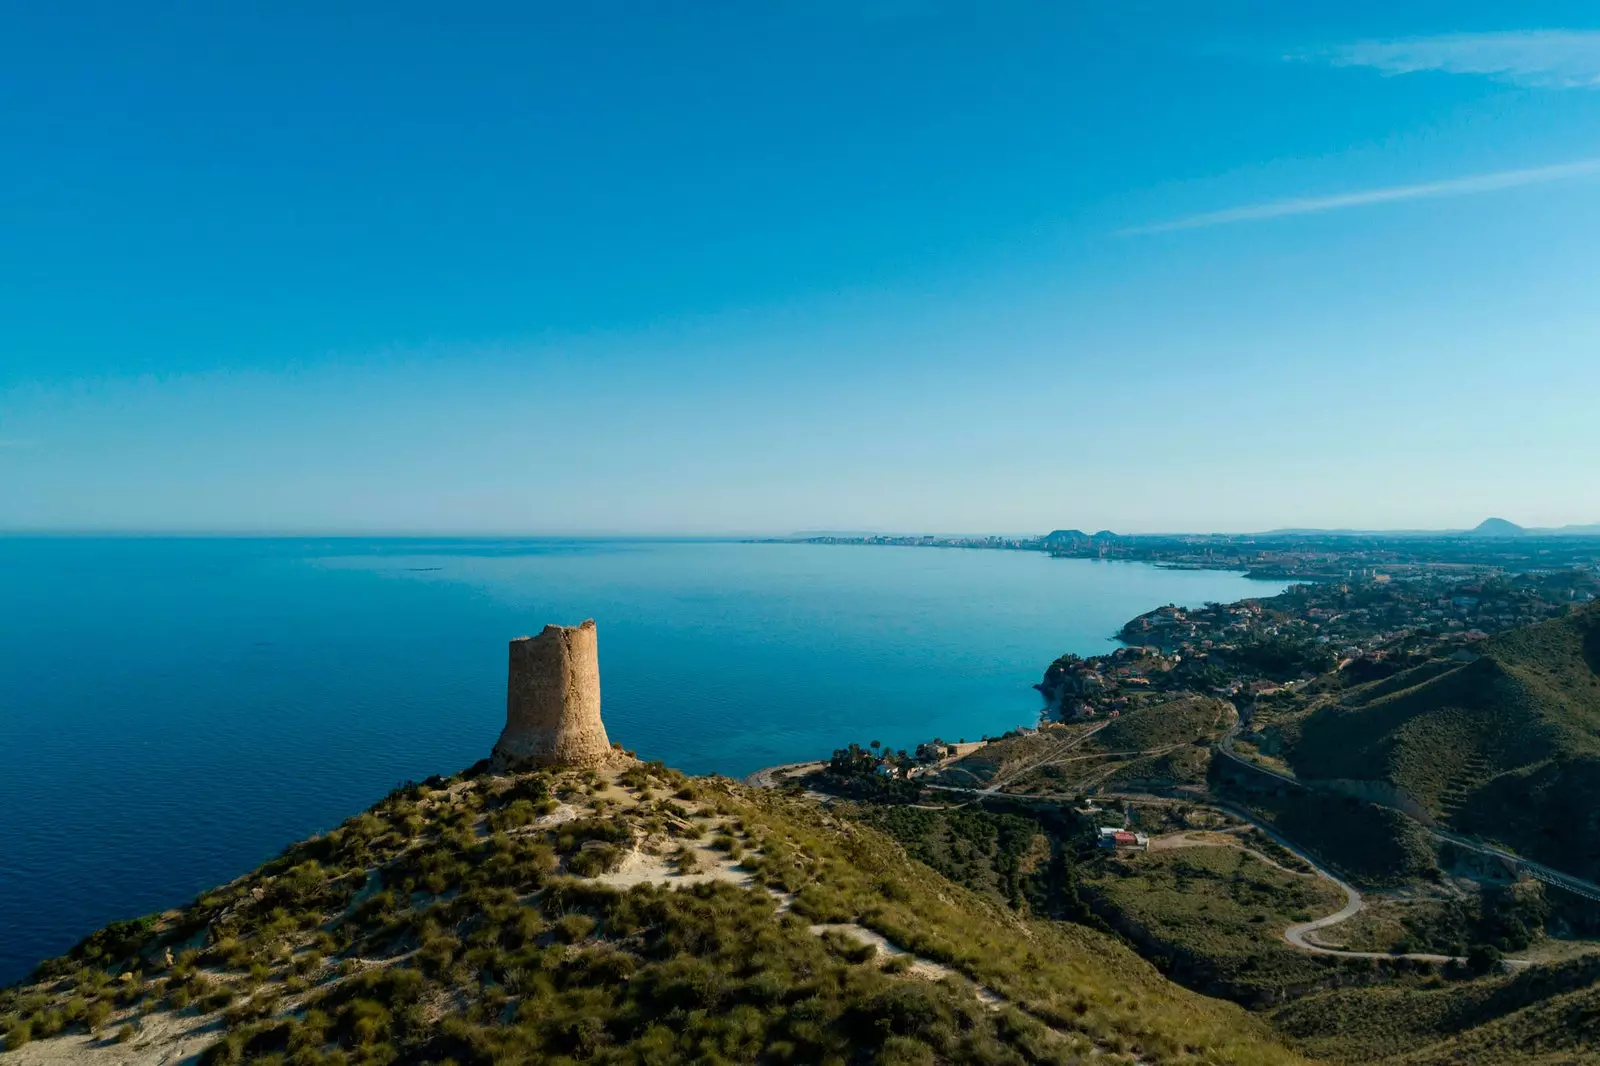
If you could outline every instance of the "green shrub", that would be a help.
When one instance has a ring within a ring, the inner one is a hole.
[[[588,937],[594,930],[597,924],[595,919],[585,914],[576,913],[565,915],[554,924],[558,937],[568,943],[577,943]]]
[[[1478,974],[1486,974],[1499,967],[1502,956],[1501,951],[1493,945],[1480,943],[1471,945],[1466,953],[1467,965],[1472,972]]]
[[[83,1020],[91,1031],[96,1031],[102,1026],[112,1013],[112,1005],[106,999],[96,999],[89,1004],[83,1016]]]
[[[15,1050],[29,1043],[33,1034],[33,1029],[31,1023],[24,1021],[13,1021],[4,1031],[4,1046],[7,1051]]]
[[[821,940],[830,951],[853,964],[863,963],[875,957],[879,953],[875,944],[865,943],[839,931],[830,930],[822,934]]]
[[[623,857],[623,852],[614,845],[602,843],[589,843],[568,859],[568,868],[573,874],[583,877],[594,877],[614,869],[619,865]]]

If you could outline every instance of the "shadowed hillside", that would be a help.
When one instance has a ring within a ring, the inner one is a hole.
[[[1276,1025],[1313,1055],[1337,1063],[1413,1066],[1464,1063],[1578,1063],[1594,1061],[1594,1044],[1600,1033],[1600,959],[1589,958],[1470,983],[1428,981],[1417,987],[1344,988],[1305,997],[1273,1012]]]
[[[1556,620],[1514,631],[1488,642],[1478,660],[1446,667],[1434,662],[1346,692],[1339,701],[1277,726],[1287,761],[1302,778],[1388,782],[1408,795],[1442,825],[1496,840],[1529,857],[1586,877],[1600,871],[1600,822],[1593,813],[1600,796],[1600,604]]]

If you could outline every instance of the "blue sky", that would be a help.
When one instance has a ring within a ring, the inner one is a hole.
[[[1600,19],[1592,4],[775,2],[601,3],[555,5],[0,5],[0,528],[348,532],[780,532],[794,530],[1258,529],[1281,526],[1456,527],[1495,513],[1528,524],[1600,522]]]

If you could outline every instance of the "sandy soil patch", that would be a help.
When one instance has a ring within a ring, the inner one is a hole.
[[[576,820],[579,816],[579,811],[573,805],[564,803],[548,814],[537,817],[531,825],[536,828],[547,828]]]
[[[99,1035],[73,1034],[32,1042],[16,1050],[4,1052],[4,1066],[178,1066],[196,1062],[203,1051],[218,1039],[223,1029],[218,1015],[186,1016],[163,1012],[144,1018],[135,1039],[119,1044],[114,1035],[123,1023],[119,1018],[111,1021]]]
[[[593,878],[594,882],[625,890],[641,884],[654,884],[672,886],[685,886],[721,880],[747,888],[754,884],[753,875],[722,853],[706,847],[697,847],[698,871],[691,874],[680,874],[676,863],[667,855],[636,848],[628,852],[617,869]]]

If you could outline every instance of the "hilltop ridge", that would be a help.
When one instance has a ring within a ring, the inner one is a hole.
[[[1480,644],[1470,661],[1430,662],[1344,692],[1339,699],[1273,725],[1270,739],[1281,745],[1283,757],[1301,778],[1384,782],[1402,791],[1439,824],[1494,840],[1524,855],[1589,878],[1600,872],[1600,833],[1585,814],[1600,797],[1600,604],[1595,602],[1556,619],[1505,633]]]
[[[769,1061],[774,1062],[1070,1062],[1291,1064],[1300,1061],[1242,1009],[1173,986],[1117,940],[1080,926],[1027,919],[940,877],[876,831],[832,817],[811,800],[640,764],[630,767],[461,776],[403,788],[327,835],[296,844],[272,863],[177,910],[100,930],[0,999],[8,1062],[154,1063],[199,1055],[202,1062],[412,1063]]]
[[[721,779],[697,780],[609,745],[601,718],[596,626],[590,621],[510,642],[506,727],[491,756],[457,777],[406,785],[332,832],[291,846],[275,861],[178,909],[114,924],[85,938],[67,956],[42,963],[29,983],[0,993],[0,1025],[7,1062],[32,1066],[64,1061],[155,1066],[174,1061],[315,1066],[417,1064],[749,1062],[1063,1064],[1078,1062],[1290,1064],[1298,1061],[1257,1018],[1169,983],[1121,942],[1093,928],[1029,918],[941,877],[873,828],[840,820],[809,797],[754,789]]]

